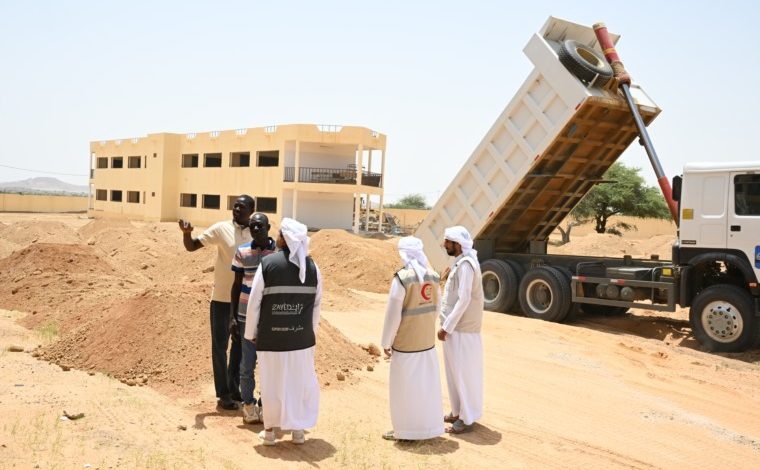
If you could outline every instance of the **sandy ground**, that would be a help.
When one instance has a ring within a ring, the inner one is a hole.
[[[581,316],[572,324],[564,325],[487,312],[484,319],[485,375],[485,414],[473,433],[413,444],[390,443],[378,437],[390,428],[387,361],[375,362],[373,371],[354,371],[354,380],[341,387],[323,387],[318,425],[307,436],[307,443],[299,448],[285,440],[273,448],[261,447],[255,437],[261,425],[245,426],[237,413],[215,411],[212,385],[205,374],[193,389],[157,392],[152,386],[130,387],[102,372],[67,370],[32,356],[38,345],[54,344],[67,334],[41,322],[29,330],[18,324],[25,313],[2,310],[0,314],[0,468],[248,468],[262,464],[272,468],[557,468],[760,468],[760,355],[758,351],[729,355],[700,353],[681,312],[664,315],[645,311],[618,317]],[[325,320],[356,344],[378,342],[382,325],[385,294],[352,290],[323,313]],[[85,413],[80,420],[61,420],[64,410],[70,414]],[[23,346],[27,352],[7,352],[11,344]],[[25,218],[9,219],[2,214],[0,223],[11,224]],[[578,245],[599,243],[578,236]]]

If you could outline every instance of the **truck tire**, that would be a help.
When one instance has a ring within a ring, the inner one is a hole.
[[[570,284],[562,273],[553,267],[542,266],[531,269],[527,272],[520,283],[519,298],[520,304],[524,312],[528,317],[555,322],[562,322],[569,312],[571,305],[571,299]]]
[[[583,82],[588,84],[593,81],[596,86],[603,86],[613,77],[613,71],[610,65],[603,56],[593,49],[575,40],[566,40],[561,43],[558,54],[560,62],[574,75]]]
[[[525,271],[521,265],[513,260],[506,259],[502,260],[509,265],[514,271],[516,275],[515,290],[515,299],[511,307],[508,309],[508,313],[521,314],[523,313],[522,309],[519,302],[519,286],[522,279],[524,277]]]
[[[755,316],[753,299],[747,291],[734,285],[721,284],[708,287],[699,293],[693,300],[689,315],[690,321],[695,337],[709,352],[739,352],[754,346],[758,332],[757,318]]]
[[[490,259],[480,264],[481,268],[484,302],[484,309],[504,313],[509,312],[517,299],[518,293],[519,279],[515,271],[511,265],[503,260],[494,259]]]

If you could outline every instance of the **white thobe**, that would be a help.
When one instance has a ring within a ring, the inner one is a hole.
[[[452,415],[459,417],[466,425],[470,425],[482,416],[483,408],[483,350],[481,332],[473,333],[459,332],[454,329],[471,300],[472,283],[475,272],[469,262],[461,262],[454,275],[458,277],[458,300],[442,323],[442,327],[447,333],[446,339],[443,343],[444,361]],[[447,281],[444,289],[449,289],[451,283]]]
[[[260,383],[264,427],[268,429],[275,427],[285,430],[301,430],[314,427],[317,421],[320,392],[314,362],[315,346],[301,350],[280,352],[272,351],[258,351]],[[244,337],[249,340],[256,338],[261,306],[265,285],[261,268],[254,276],[247,308],[247,319]],[[317,287],[312,317],[312,325],[316,337],[320,314],[320,308],[322,293],[322,280],[320,271],[317,266]]]
[[[391,416],[394,434],[397,439],[412,440],[429,439],[443,434],[444,430],[442,419],[443,412],[439,366],[435,348],[420,352],[406,353],[393,350],[391,358],[389,383]],[[401,313],[406,290],[395,276],[391,285],[385,319],[381,344],[384,349],[391,348],[398,330],[402,317]],[[437,305],[439,312],[441,305]]]

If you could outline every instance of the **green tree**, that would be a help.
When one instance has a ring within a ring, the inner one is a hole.
[[[413,194],[409,194],[401,198],[398,202],[386,205],[386,207],[392,208],[403,209],[429,209],[426,203],[425,198],[422,194],[415,193]]]
[[[569,242],[569,229],[573,226],[593,219],[595,223],[595,229],[597,233],[610,233],[620,235],[622,230],[635,230],[635,226],[621,222],[608,226],[610,218],[617,215],[623,215],[647,218],[670,219],[671,215],[664,198],[658,188],[647,186],[639,174],[640,168],[628,167],[621,163],[614,163],[603,176],[608,182],[597,185],[591,189],[575,208],[571,211],[568,229],[560,232],[567,232],[567,237]]]

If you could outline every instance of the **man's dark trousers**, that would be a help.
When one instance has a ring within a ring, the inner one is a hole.
[[[227,352],[230,342],[229,322],[230,318],[230,303],[211,300],[210,308],[210,321],[212,341],[212,349],[211,353],[215,388],[217,397],[223,400],[230,399],[240,401],[239,380],[239,373],[241,357],[241,351],[240,334],[232,338],[229,361],[227,361]]]

